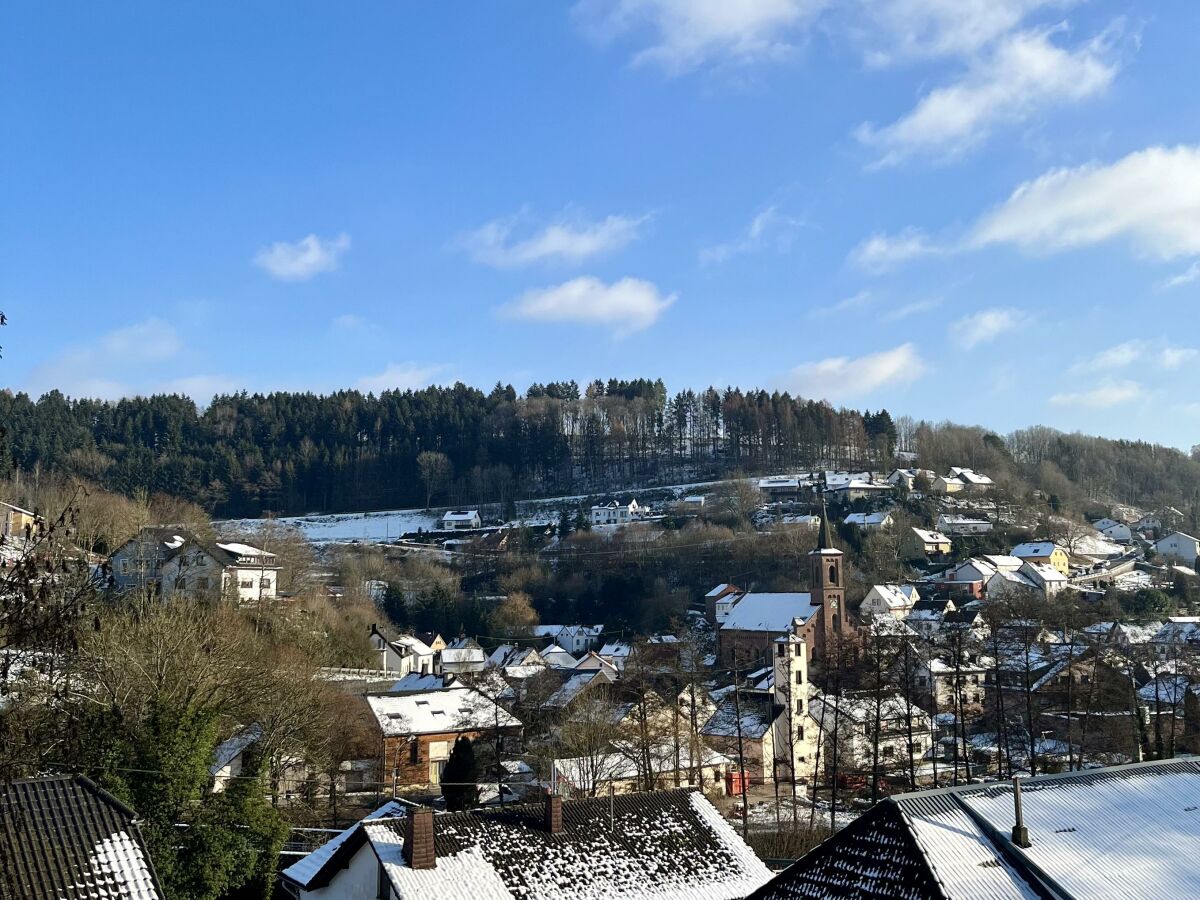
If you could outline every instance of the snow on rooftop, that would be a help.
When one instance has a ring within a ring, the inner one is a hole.
[[[367,695],[367,701],[385,737],[476,730],[521,726],[518,719],[476,691],[462,686],[445,690],[395,695]]]
[[[316,849],[282,871],[283,875],[301,885],[306,885],[332,855],[359,827],[361,823],[357,822],[338,834]],[[392,817],[404,816],[407,807],[396,801],[388,801],[360,821],[369,821]]]
[[[243,543],[237,542],[225,543],[217,542],[217,547],[237,556],[251,556],[268,555],[265,551],[253,546]]]
[[[721,627],[726,630],[785,632],[789,629],[794,618],[804,621],[819,610],[819,606],[813,605],[810,592],[800,593],[748,593],[743,595],[727,616]]]

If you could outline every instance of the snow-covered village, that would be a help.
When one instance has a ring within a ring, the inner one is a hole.
[[[6,8],[0,345],[0,900],[1131,900],[1200,898],[1200,135],[1192,126],[1200,8],[1095,0],[573,0],[563,3],[66,3]]]

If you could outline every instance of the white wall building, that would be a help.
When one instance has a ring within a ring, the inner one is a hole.
[[[620,525],[627,524],[642,517],[645,511],[634,498],[626,503],[615,500],[603,505],[592,506],[590,510],[590,521],[592,525]]]
[[[481,516],[477,510],[451,510],[442,515],[441,524],[443,530],[464,530],[477,529],[482,526]]]
[[[1177,560],[1191,566],[1200,554],[1200,540],[1181,532],[1175,532],[1156,542],[1155,549],[1161,555],[1169,559]]]

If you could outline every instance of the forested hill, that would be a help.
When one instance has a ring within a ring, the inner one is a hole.
[[[120,492],[164,492],[197,501],[219,516],[377,509],[425,504],[428,487],[440,504],[473,504],[708,479],[734,471],[771,472],[821,467],[889,467],[897,444],[918,450],[923,465],[940,470],[950,465],[972,465],[1017,490],[1038,486],[1065,499],[1103,498],[1134,504],[1196,505],[1200,488],[1200,462],[1180,452],[1140,443],[1110,441],[1034,428],[1002,438],[981,429],[930,425],[887,414],[841,409],[779,393],[730,389],[670,394],[661,380],[591,382],[582,391],[575,381],[532,386],[523,397],[502,384],[487,393],[461,384],[364,396],[360,392],[241,394],[217,397],[203,412],[188,398],[166,395],[109,402],[69,399],[55,391],[35,400],[24,394],[5,393],[0,400],[4,442],[0,447],[0,478],[17,469],[66,471]],[[423,481],[417,459],[424,452],[442,454],[427,471]]]

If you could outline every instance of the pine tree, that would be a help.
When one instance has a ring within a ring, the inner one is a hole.
[[[466,810],[474,806],[478,798],[478,769],[473,745],[470,739],[462,735],[456,740],[442,773],[441,780],[447,810],[454,812]]]

